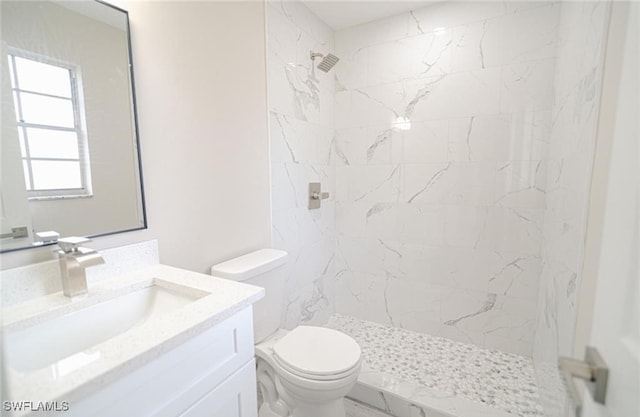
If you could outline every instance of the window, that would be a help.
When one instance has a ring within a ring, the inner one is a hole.
[[[90,178],[86,134],[83,128],[84,113],[80,102],[78,69],[74,66],[23,51],[12,49],[8,55],[10,72],[23,164],[26,187],[29,198],[57,198],[87,196],[91,196]]]

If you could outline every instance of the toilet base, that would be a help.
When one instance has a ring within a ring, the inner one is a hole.
[[[273,411],[268,402],[264,402],[260,405],[258,416],[261,417],[345,417],[346,415],[344,404],[344,397],[343,397],[325,404],[310,404],[312,405],[299,404],[295,407],[292,414],[285,415],[279,414]]]
[[[298,404],[293,411],[293,417],[345,417],[344,398],[342,397],[338,399],[324,404],[316,404],[310,405]]]
[[[280,415],[273,412],[268,403],[264,402],[261,406],[259,410],[258,417],[284,417]]]

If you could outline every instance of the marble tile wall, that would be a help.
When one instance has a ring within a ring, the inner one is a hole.
[[[595,144],[605,42],[610,3],[605,2],[563,2],[561,6],[554,100],[547,178],[546,208],[544,212],[542,272],[539,290],[538,316],[533,355],[540,392],[547,416],[554,417],[564,415],[566,399],[557,371],[558,356],[572,356],[575,331],[577,299],[579,292],[584,249],[584,241],[591,175]]]
[[[332,260],[334,256],[334,199],[323,200],[321,209],[308,210],[308,182],[322,182],[322,190],[334,194],[335,168],[330,164],[329,150],[334,139],[334,74],[322,72],[311,65],[310,50],[325,54],[334,50],[334,32],[300,2],[269,0],[266,7],[268,39],[268,85],[272,202],[272,224],[273,246],[287,251],[290,257],[286,267],[285,301],[283,323],[288,329],[302,323],[317,324],[326,322],[333,310],[333,297],[329,296],[332,279]]]
[[[532,356],[539,280],[554,91],[557,37],[560,8],[558,3],[488,2],[444,2],[389,18],[336,32],[334,49],[342,61],[336,66],[335,103],[335,139],[331,144],[330,164],[335,165],[335,310],[340,313],[509,352]]]

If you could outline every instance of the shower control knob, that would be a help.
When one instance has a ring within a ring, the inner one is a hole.
[[[327,192],[317,193],[319,192],[315,192],[311,195],[311,199],[316,200],[325,199],[329,198],[329,193]]]
[[[309,200],[308,209],[316,209],[320,208],[321,204],[321,200],[329,198],[329,193],[321,191],[321,183],[309,183]]]

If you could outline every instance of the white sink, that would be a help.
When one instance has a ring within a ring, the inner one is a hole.
[[[91,302],[91,292],[86,300],[81,300],[75,304],[76,308],[65,314],[43,318],[32,325],[20,326],[3,334],[4,363],[19,373],[27,373],[49,367],[58,378],[101,358],[100,344],[147,322],[179,309],[184,306],[209,294],[173,284],[165,287],[160,280],[153,280],[148,287],[133,289],[101,302]]]
[[[141,377],[155,379],[172,390],[175,379],[158,374],[156,364],[172,362],[171,368],[183,376],[192,373],[191,353],[213,348],[212,356],[222,360],[221,351],[236,355],[235,339],[222,344],[216,339],[200,339],[210,329],[226,322],[230,317],[244,310],[264,295],[264,289],[245,284],[164,265],[155,265],[92,283],[87,296],[68,299],[59,292],[26,300],[3,308],[0,313],[0,356],[0,381],[3,401],[37,401],[44,404],[66,402],[71,405],[68,415],[78,417],[95,415],[99,406],[128,408],[138,401]],[[16,417],[32,417],[39,413],[24,410],[14,413]],[[154,407],[168,398],[155,398],[152,391],[148,396]],[[174,363],[171,359],[186,352],[189,359]],[[106,402],[94,402],[95,396],[104,396]],[[179,385],[175,395],[187,386]],[[190,364],[191,368],[184,368],[183,363]],[[116,412],[105,415],[123,415]],[[135,412],[128,415],[143,415]]]

